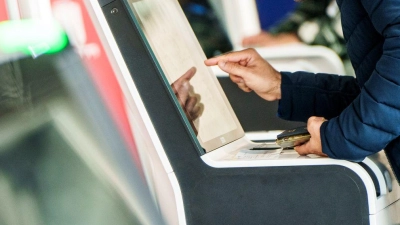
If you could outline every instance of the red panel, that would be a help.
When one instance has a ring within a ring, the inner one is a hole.
[[[119,85],[110,63],[93,24],[86,8],[83,0],[66,1],[62,0],[51,0],[53,12],[63,14],[65,15],[58,16],[67,20],[67,22],[75,26],[72,32],[81,31],[69,37],[78,41],[78,49],[97,87],[121,133],[122,136],[130,149],[134,160],[137,165],[141,165],[136,147],[125,109],[122,91]],[[60,8],[60,4],[68,4],[68,2],[73,4],[69,5],[62,5]],[[82,24],[82,20],[83,22],[84,31],[82,33]],[[68,12],[64,12],[64,10],[71,10]]]
[[[8,16],[6,4],[6,0],[0,0],[0,21],[8,20]]]

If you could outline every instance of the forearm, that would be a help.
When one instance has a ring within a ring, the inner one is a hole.
[[[289,120],[306,122],[309,117],[314,116],[324,117],[329,119],[339,115],[343,109],[347,107],[356,97],[359,93],[359,88],[354,78],[349,76],[341,76],[325,74],[317,74],[302,72],[291,73],[289,72],[281,72],[282,76],[281,87],[281,99],[279,103],[278,116],[283,119]]]

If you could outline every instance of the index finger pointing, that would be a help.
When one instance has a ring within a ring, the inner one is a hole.
[[[214,57],[209,59],[208,59],[204,61],[205,65],[209,66],[213,66],[217,65],[220,60],[219,57]]]
[[[245,49],[245,50],[234,52],[227,53],[219,56],[214,57],[209,59],[204,62],[207,66],[213,66],[219,64],[217,63],[221,61],[230,62],[237,62],[248,61],[252,58],[253,58],[255,54],[259,54],[253,49]]]

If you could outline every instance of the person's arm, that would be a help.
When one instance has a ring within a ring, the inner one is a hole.
[[[360,1],[370,17],[375,28],[384,38],[383,53],[377,63],[374,71],[363,87],[359,96],[354,100],[352,104],[343,111],[340,116],[322,124],[321,130],[322,151],[332,158],[346,159],[356,161],[361,161],[367,156],[377,152],[384,148],[391,141],[400,136],[400,46],[400,0],[390,1],[380,0],[374,4],[370,1]]]
[[[297,72],[293,73],[287,72],[281,72],[282,77],[281,90],[281,98],[279,102],[278,115],[281,118],[286,120],[307,122],[309,117],[314,116],[324,117],[328,119],[338,116],[342,111],[345,108],[356,98],[360,91],[357,83],[354,77],[348,76],[341,76],[321,73],[317,74],[305,72]]]
[[[253,91],[261,97],[269,101],[280,100],[279,114],[286,119],[307,120],[308,117],[320,114],[325,117],[336,116],[358,93],[359,89],[353,77],[340,77],[336,75],[316,74],[301,72],[291,74],[277,71],[253,49],[245,49],[247,50],[229,53],[206,60],[205,63],[208,67],[217,65],[224,71],[228,73],[232,81],[237,84],[239,88],[246,92]],[[309,120],[309,124],[308,129],[314,128],[309,131],[311,135],[310,141],[296,149],[301,154],[305,154],[314,153],[322,156],[326,156],[322,151],[319,128],[325,119],[323,118],[314,118]]]
[[[322,116],[326,118],[331,118],[339,115],[342,110],[352,102],[359,92],[359,88],[354,78],[349,76],[341,76],[325,74],[316,74],[304,72],[297,72],[293,73],[285,72],[278,72],[253,49],[245,49],[247,50],[229,53],[206,60],[205,65],[212,66],[218,65],[224,71],[228,73],[232,81],[238,85],[243,91],[248,92],[253,91],[261,97],[269,101],[280,100],[278,113],[281,118],[288,120],[305,121],[312,116]]]

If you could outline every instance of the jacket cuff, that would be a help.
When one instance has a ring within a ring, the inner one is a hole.
[[[279,100],[277,116],[282,119],[288,120],[291,118],[292,108],[292,104],[293,100],[292,98],[293,94],[292,93],[293,89],[292,87],[293,83],[289,77],[289,72],[281,72],[281,99]]]
[[[372,153],[364,152],[348,142],[337,127],[335,126],[337,122],[337,117],[323,123],[320,128],[320,135],[322,147],[322,152],[329,156],[329,158],[338,159],[342,159],[351,161],[355,162],[359,162],[363,161],[365,157]]]

